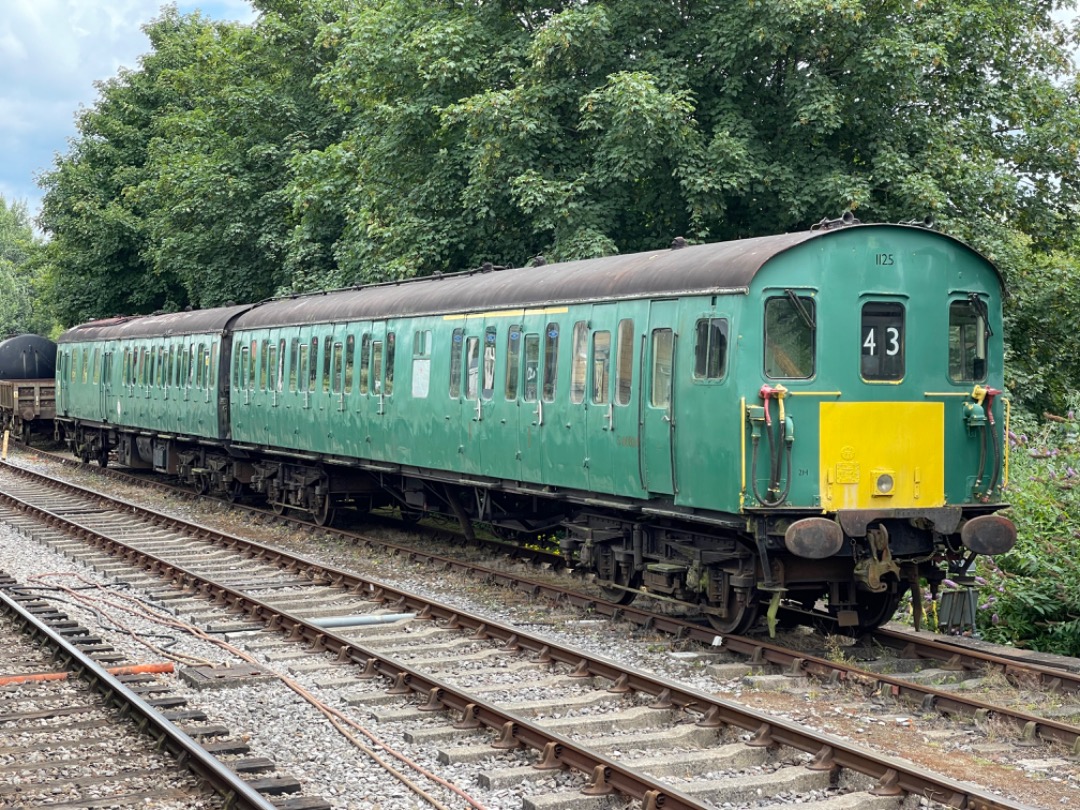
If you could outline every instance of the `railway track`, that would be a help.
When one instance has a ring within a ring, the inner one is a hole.
[[[597,591],[583,592],[580,581],[570,585],[563,579],[537,580],[533,575],[485,565],[493,555],[504,555],[558,569],[564,562],[555,554],[536,549],[523,549],[493,540],[477,540],[467,553],[465,539],[448,528],[412,527],[414,531],[435,542],[436,550],[398,544],[366,533],[321,528],[317,531],[346,542],[405,556],[418,563],[519,590],[544,600],[553,600],[683,640],[714,647],[722,641],[725,650],[742,657],[754,667],[769,667],[790,677],[809,677],[827,681],[846,680],[860,683],[925,710],[986,721],[1002,721],[1023,739],[1066,745],[1074,754],[1080,754],[1080,733],[1073,724],[957,694],[948,682],[999,674],[1015,686],[1069,695],[1080,693],[1080,667],[1064,668],[1061,658],[1002,648],[981,649],[971,640],[883,628],[851,648],[839,660],[827,657],[823,649],[802,649],[756,637],[720,636],[693,617],[656,609],[657,601],[641,606],[624,606],[596,597]],[[311,528],[306,521],[249,506],[232,505],[259,520]],[[143,479],[118,470],[86,467],[96,474],[104,474],[122,481],[143,483]],[[151,485],[163,491],[191,497],[190,491],[151,479]],[[922,681],[889,675],[889,670],[909,671],[926,669]],[[78,466],[77,462],[50,455],[50,459]],[[452,556],[444,552],[447,546],[460,551]]]
[[[242,808],[246,810],[310,810],[328,806],[311,800],[274,802],[260,791],[279,794],[288,791],[282,778],[259,780],[258,773],[274,769],[269,760],[243,757],[248,747],[238,742],[213,742],[224,762],[215,757],[200,743],[226,734],[222,727],[204,722],[206,714],[187,708],[187,699],[169,694],[173,688],[149,672],[172,672],[172,666],[125,666],[124,655],[74,621],[48,599],[24,593],[13,579],[0,571],[0,643],[5,651],[0,686],[0,806],[25,808],[53,806],[74,807]]]
[[[67,514],[68,531],[124,556],[126,562],[165,576],[175,585],[210,596],[220,606],[243,618],[229,628],[234,633],[253,632],[257,625],[265,624],[286,637],[249,643],[250,647],[283,660],[298,659],[317,669],[333,668],[344,686],[383,681],[397,700],[422,697],[422,705],[392,710],[380,722],[399,722],[412,713],[424,718],[448,711],[460,727],[449,730],[441,719],[430,741],[487,730],[489,739],[439,749],[439,757],[451,766],[469,757],[491,756],[491,749],[509,751],[519,760],[524,749],[536,752],[526,772],[577,771],[586,775],[585,795],[624,794],[649,807],[702,807],[718,795],[738,795],[735,783],[711,775],[747,767],[744,760],[716,760],[720,748],[732,756],[753,748],[766,753],[770,776],[746,788],[761,796],[768,786],[784,793],[867,789],[858,801],[876,802],[912,793],[958,807],[1016,807],[1023,806],[850,744],[647,674],[621,669],[613,663],[436,602],[235,537],[220,537],[208,548],[213,533],[200,526],[179,537],[176,522],[145,513],[141,524],[134,523],[135,507],[122,506],[123,520],[99,501],[43,490],[40,484],[4,485],[19,491],[17,508],[59,525]],[[353,618],[371,614],[373,605],[416,616],[371,630],[334,631],[326,626],[325,611]],[[529,702],[514,698],[538,681],[538,670],[544,680],[567,681],[569,693],[554,692]],[[664,777],[663,757],[651,747],[675,734],[679,777]],[[705,738],[697,743],[704,779],[688,778],[687,727]],[[585,709],[602,717],[596,725],[551,722],[552,714],[578,714]],[[477,671],[520,674],[521,682],[476,685]],[[621,756],[633,746],[646,746],[642,759],[627,767]],[[599,730],[615,725],[611,743],[596,742]],[[432,670],[451,672],[467,686],[434,676]],[[511,765],[507,778],[521,780],[524,776]],[[376,697],[359,699],[369,713]],[[318,676],[329,689],[335,677]],[[339,672],[350,663],[355,669],[345,676]],[[649,732],[634,727],[648,719]],[[480,696],[501,694],[501,703]],[[241,568],[237,555],[248,558]]]

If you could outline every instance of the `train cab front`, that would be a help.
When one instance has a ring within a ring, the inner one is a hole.
[[[889,231],[876,240],[861,240],[871,249],[844,255],[849,267],[844,286],[825,278],[813,290],[779,286],[764,289],[764,372],[760,389],[747,396],[744,412],[744,510],[759,551],[759,592],[776,606],[827,613],[841,629],[870,630],[889,620],[909,589],[916,601],[925,581],[933,588],[945,578],[969,582],[977,556],[1008,553],[1017,540],[1016,526],[998,512],[1006,506],[1008,404],[1002,394],[1002,353],[999,280],[986,260],[941,238]]]

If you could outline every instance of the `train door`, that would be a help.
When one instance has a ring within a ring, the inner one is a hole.
[[[642,422],[640,455],[642,478],[648,491],[659,494],[674,494],[677,490],[673,462],[676,438],[676,431],[673,377],[678,356],[677,300],[651,301],[647,333],[642,337],[641,358],[641,383],[638,387]]]
[[[558,389],[559,346],[561,337],[562,308],[561,312],[527,311],[522,318],[521,337],[521,368],[522,378],[518,414],[520,469],[520,480],[535,483],[549,483],[545,463],[547,436],[550,428],[549,417]]]
[[[114,421],[115,415],[115,406],[112,383],[112,371],[113,349],[109,346],[103,346],[101,375],[99,386],[102,416],[104,421]]]
[[[562,341],[560,364],[554,375],[545,374],[545,384],[550,385],[554,379],[554,390],[550,402],[544,401],[544,409],[546,425],[543,446],[545,473],[545,483],[557,486],[581,489],[587,489],[589,485],[589,461],[587,447],[587,426],[586,387],[589,341],[588,308],[574,309],[573,320],[568,322],[568,340]]]
[[[396,358],[396,335],[389,329],[386,321],[371,322],[370,331],[368,380],[369,407],[367,412],[369,421],[368,440],[369,456],[374,459],[385,460],[390,456],[391,440],[388,432],[393,426],[392,414],[394,391],[394,365]]]
[[[69,391],[70,349],[64,349],[58,352],[59,362],[58,367],[57,408],[58,412],[64,415],[68,415],[69,405]]]
[[[516,399],[510,402],[506,396],[506,368],[507,336],[512,327],[508,318],[479,315],[466,318],[463,349],[462,426],[463,466],[466,471],[498,478],[517,480],[519,475],[517,423],[519,417]]]
[[[625,302],[618,304],[594,305],[591,316],[586,385],[589,474],[590,490],[626,496],[641,496],[643,488],[639,454],[640,439],[639,402],[634,386],[639,361],[640,341],[634,324],[645,324],[648,318],[648,302]]]

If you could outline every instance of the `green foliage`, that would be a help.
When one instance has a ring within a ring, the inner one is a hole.
[[[621,2],[420,2],[416,0],[377,0],[352,6],[323,28],[318,41],[336,54],[316,78],[323,93],[345,118],[343,137],[332,148],[294,157],[291,195],[303,231],[330,245],[338,270],[311,278],[317,282],[392,278],[474,265],[485,260],[519,265],[537,252],[564,259],[665,246],[678,234],[697,240],[731,238],[807,227],[824,216],[855,209],[864,220],[906,220],[932,214],[947,228],[1007,264],[1062,245],[1076,222],[1078,122],[1065,34],[1051,19],[1046,4],[1017,0],[938,0],[922,2],[843,0],[758,0],[742,3],[625,0]],[[1019,254],[998,248],[1017,245],[1017,234],[1034,236]]]
[[[1028,416],[1015,420],[1012,439],[1009,499],[1014,505],[1008,513],[1020,532],[1017,544],[1007,555],[979,560],[979,571],[984,581],[976,616],[978,629],[986,640],[1071,656],[1080,655],[1080,473],[1080,425],[1070,410],[1067,417],[1048,418],[1040,424]]]
[[[0,339],[13,334],[26,333],[49,334],[53,325],[49,315],[41,305],[38,294],[39,278],[39,261],[43,245],[34,236],[25,203],[17,202],[8,203],[0,194]]]

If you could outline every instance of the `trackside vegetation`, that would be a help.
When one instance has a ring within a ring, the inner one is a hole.
[[[1007,514],[1018,526],[1019,542],[1009,554],[980,560],[981,589],[975,627],[986,640],[1071,656],[1080,656],[1080,424],[1073,409],[1065,417],[1048,414],[1038,421],[1023,416],[1014,424],[1010,438],[1012,466],[1008,499],[1014,505]]]
[[[541,253],[549,262],[666,247],[676,235],[698,243],[800,230],[849,210],[865,223],[934,220],[937,228],[972,245],[1000,267],[1011,295],[1005,302],[1006,377],[1014,415],[1012,499],[1022,542],[989,571],[978,626],[989,638],[1080,652],[1074,471],[1080,470],[1071,416],[1060,422],[1022,414],[1067,414],[1080,373],[1080,78],[1073,60],[1079,34],[1058,21],[1071,0],[250,0],[260,16],[250,25],[214,21],[167,6],[146,26],[151,48],[136,65],[99,84],[97,101],[77,114],[77,134],[40,181],[45,193],[36,240],[19,205],[0,207],[1,272],[16,292],[0,301],[3,328],[43,332],[100,317],[250,302],[271,296],[466,269],[486,263],[521,267]]]

